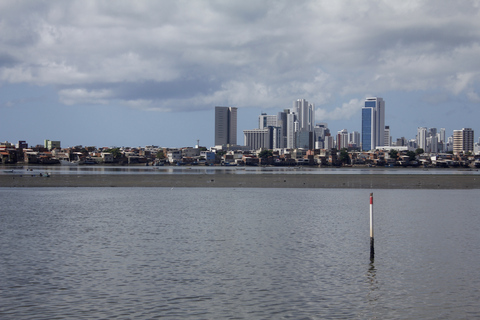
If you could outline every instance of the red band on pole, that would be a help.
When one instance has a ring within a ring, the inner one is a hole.
[[[373,198],[374,197],[370,196],[370,205],[373,205]]]

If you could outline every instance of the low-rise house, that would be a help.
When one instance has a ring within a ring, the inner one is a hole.
[[[3,150],[5,151],[0,151],[0,162],[4,164],[12,164],[17,162],[15,150]]]
[[[249,155],[243,155],[242,160],[245,165],[257,166],[259,163],[259,158],[255,157],[257,156]]]
[[[203,158],[207,164],[214,164],[215,162],[215,153],[210,151],[201,151],[200,154],[200,158]]]
[[[112,153],[104,152],[102,152],[101,155],[102,161],[105,163],[112,163],[114,162],[114,158]]]
[[[175,163],[181,161],[182,155],[182,154],[181,150],[175,149],[177,150],[172,149],[167,152],[167,158],[170,163]]]

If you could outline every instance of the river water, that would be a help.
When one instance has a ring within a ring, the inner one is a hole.
[[[480,222],[478,190],[248,189],[156,188],[0,188],[0,319],[362,319],[471,319],[480,317]],[[375,259],[370,261],[369,216],[369,193],[374,191]]]

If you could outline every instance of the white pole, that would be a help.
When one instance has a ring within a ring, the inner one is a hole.
[[[373,259],[374,257],[374,238],[373,219],[373,193],[371,193],[370,196],[370,259]]]

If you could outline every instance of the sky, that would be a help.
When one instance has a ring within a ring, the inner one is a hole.
[[[0,141],[16,142],[25,139],[29,145],[43,144],[44,139],[61,141],[62,147],[81,145],[103,147],[140,146],[185,147],[199,145],[210,147],[214,145],[214,106],[238,107],[238,144],[243,145],[243,130],[257,128],[260,113],[274,114],[292,107],[295,100],[304,98],[315,105],[316,122],[327,122],[332,134],[343,129],[361,131],[361,108],[365,97],[378,96],[385,100],[386,125],[390,126],[392,138],[414,139],[418,127],[446,128],[447,135],[451,135],[454,129],[473,128],[477,140],[480,135],[480,0],[388,1],[368,0],[264,1],[236,0],[88,1],[40,1],[2,0],[0,7]]]

